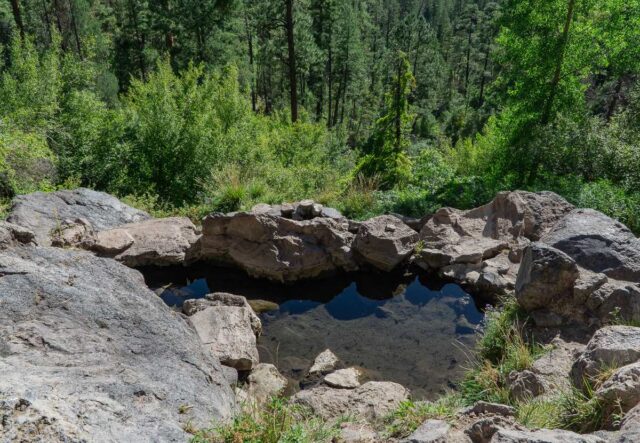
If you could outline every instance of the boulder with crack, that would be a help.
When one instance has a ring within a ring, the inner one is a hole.
[[[419,237],[418,233],[405,224],[397,217],[390,215],[382,215],[368,220],[362,223],[354,240],[353,247],[363,262],[383,271],[391,271],[407,259],[413,252]]]
[[[1,250],[20,245],[25,245],[34,244],[35,240],[35,236],[33,232],[21,226],[4,221],[0,221],[0,250]]]
[[[250,370],[258,364],[259,360],[257,345],[257,337],[261,332],[261,324],[259,319],[248,304],[244,297],[225,293],[216,293],[207,295],[207,299],[192,303],[183,308],[184,312],[190,314],[189,319],[205,347],[225,365],[232,367],[240,371]]]
[[[437,270],[441,273],[488,293],[500,293],[510,289],[515,282],[515,269],[520,260],[522,248],[530,242],[538,240],[557,222],[574,207],[557,195],[549,192],[533,193],[521,191],[499,193],[490,203],[475,209],[464,211],[448,208],[442,208],[436,212],[420,231],[421,247],[416,256],[416,263],[424,268]],[[504,256],[499,262],[506,262],[483,266],[483,262],[498,257],[502,252]]]
[[[213,419],[225,419],[233,413],[235,398],[222,373],[220,362],[203,348],[198,336],[178,314],[170,310],[145,284],[141,274],[113,260],[96,257],[88,252],[36,247],[17,247],[0,252],[0,393],[1,434],[17,441],[34,429],[48,442],[102,441],[181,442],[190,438],[182,427],[190,421],[197,426],[205,426]]]
[[[316,277],[342,270],[347,271],[357,270],[357,266],[351,250],[354,234],[349,231],[349,223],[345,219],[319,218],[299,221],[263,213],[244,212],[227,214],[211,214],[203,219],[201,246],[201,258],[205,260],[221,261],[233,264],[246,271],[254,277],[262,277],[283,282],[287,282]]]
[[[83,188],[72,190],[63,190],[49,193],[39,192],[18,196],[14,199],[8,216],[7,221],[31,230],[34,234],[37,244],[43,246],[50,246],[52,242],[52,237],[65,221],[80,219],[89,224],[96,231],[114,228],[126,224],[150,219],[149,214],[126,205],[116,198],[108,194]]]

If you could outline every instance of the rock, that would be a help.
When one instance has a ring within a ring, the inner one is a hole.
[[[511,397],[520,400],[525,400],[536,397],[543,394],[546,390],[542,378],[537,374],[529,370],[524,370],[522,371],[513,371],[509,373],[506,382],[506,386],[509,390]]]
[[[621,423],[620,429],[616,438],[610,440],[611,442],[618,443],[637,443],[640,439],[640,403],[626,413]]]
[[[254,299],[252,300],[248,300],[248,303],[254,311],[254,312],[258,314],[279,309],[279,305],[277,303],[266,300],[258,300]]]
[[[182,429],[188,421],[199,427],[230,416],[234,405],[234,398],[218,360],[204,350],[198,337],[181,317],[169,309],[145,284],[141,274],[115,261],[96,257],[90,253],[56,248],[23,247],[0,251],[0,399],[0,434],[11,441],[22,438],[31,441],[36,430],[42,441],[91,441],[182,442],[190,438]],[[185,405],[189,406],[188,413],[180,414]]]
[[[459,274],[474,283],[480,278],[482,262],[497,256],[504,250],[511,265],[519,262],[522,247],[532,241],[536,241],[553,227],[555,223],[574,207],[555,194],[549,192],[535,193],[517,191],[499,193],[489,204],[467,211],[462,211],[449,208],[440,208],[424,225],[419,233],[424,247],[416,255],[416,263],[423,268],[440,270],[449,273],[456,279]],[[482,277],[481,284],[490,290],[503,291],[510,281],[502,276],[503,281],[488,273]],[[455,271],[449,267],[453,265],[466,265],[458,267]],[[472,271],[479,274],[469,276]],[[511,274],[516,275],[515,268]]]
[[[504,416],[514,416],[516,411],[513,407],[506,405],[501,404],[482,401],[477,401],[474,405],[464,409],[459,414],[466,415],[477,415],[490,414]]]
[[[21,226],[0,220],[0,250],[3,250],[13,246],[33,244],[35,239],[35,236],[33,232]]]
[[[337,356],[330,350],[326,349],[317,356],[316,357],[312,366],[309,370],[309,374],[328,373],[334,370],[338,364],[339,360]]]
[[[513,418],[500,415],[483,415],[481,418],[475,421],[464,429],[464,434],[474,443],[489,443],[495,433],[502,429],[507,429],[522,430],[525,429],[515,424]]]
[[[308,407],[316,415],[325,420],[337,419],[345,415],[355,416],[356,418],[372,422],[383,418],[398,407],[401,402],[408,399],[409,391],[400,385],[392,382],[367,382],[354,389],[338,389],[325,386],[320,386],[298,392],[290,399],[294,403]]]
[[[426,420],[406,439],[401,442],[406,443],[447,443],[447,435],[450,429],[450,427],[448,423],[442,420]]]
[[[202,259],[234,264],[255,277],[262,277],[282,282],[286,282],[315,277],[340,271],[352,271],[357,269],[357,265],[352,255],[351,246],[354,236],[348,229],[349,225],[346,221],[327,218],[316,218],[309,220],[299,221],[263,214],[238,213],[229,215],[211,214],[203,220]]]
[[[622,367],[616,370],[597,390],[595,394],[602,402],[610,407],[614,405],[617,411],[627,412],[640,403],[640,361]]]
[[[530,369],[519,372],[514,371],[507,376],[507,386],[513,399],[524,400],[546,394],[554,395],[560,392],[567,392],[572,388],[569,376],[576,354],[583,351],[585,346],[575,343],[568,343],[556,337],[552,342],[553,348],[534,361]]]
[[[331,373],[324,377],[324,382],[328,385],[335,388],[352,389],[360,386],[360,371],[355,368],[349,368],[337,370]]]
[[[244,389],[246,393],[252,409],[258,406],[266,404],[271,398],[282,394],[287,385],[287,379],[281,375],[275,366],[271,364],[261,363],[255,366],[248,377]]]
[[[419,237],[417,233],[406,225],[399,218],[389,215],[382,215],[363,222],[360,227],[353,243],[353,249],[357,252],[364,262],[384,271],[391,271],[410,256]]]
[[[576,209],[568,214],[541,239],[546,243],[564,252],[575,260],[579,266],[594,272],[606,274],[609,278],[635,282],[640,282],[640,242],[627,227],[597,211],[589,209]]]
[[[243,297],[235,296],[243,299],[242,305],[224,302],[224,294],[216,300],[210,300],[210,305],[192,314],[189,319],[205,347],[225,365],[229,366],[241,371],[250,370],[258,364],[259,359],[257,347],[256,336],[260,331],[256,323],[256,316],[246,302]]]
[[[576,263],[567,255],[561,251],[539,242],[534,242],[525,249],[516,282],[515,293],[519,304],[528,312],[544,309],[562,315],[572,316],[577,315],[575,305],[573,301],[573,287],[579,273]]]
[[[155,219],[124,225],[117,228],[98,232],[94,243],[88,248],[103,256],[113,258],[131,267],[150,266],[161,266],[181,264],[194,260],[198,255],[198,246],[199,234],[197,229],[187,217],[169,217],[171,218]]]
[[[39,192],[18,196],[13,201],[7,221],[31,230],[35,235],[35,241],[42,246],[51,246],[51,233],[55,231],[65,219],[86,219],[96,231],[114,228],[126,224],[146,220],[151,218],[148,214],[124,204],[114,197],[108,194],[83,188],[73,190],[65,190],[48,193]]]
[[[575,362],[571,370],[571,378],[575,386],[582,387],[584,380],[598,375],[600,371],[607,368],[624,366],[640,360],[640,328],[628,326],[607,326],[597,331],[588,343],[586,348]]]
[[[320,215],[321,217],[337,219],[343,219],[344,217],[337,209],[323,206]]]
[[[222,369],[223,375],[229,386],[234,387],[237,385],[238,381],[238,371],[234,368],[228,366],[222,365]]]
[[[595,436],[578,434],[570,431],[542,429],[534,431],[525,431],[501,429],[496,432],[491,440],[491,443],[607,443],[603,439]]]
[[[371,426],[365,423],[351,423],[347,422],[340,425],[340,436],[339,443],[377,443],[380,441],[377,433]]]
[[[61,222],[58,228],[54,229],[51,234],[51,245],[58,247],[80,247],[85,243],[90,243],[94,241],[95,237],[95,233],[89,221],[83,218],[78,218],[74,219],[67,219]]]

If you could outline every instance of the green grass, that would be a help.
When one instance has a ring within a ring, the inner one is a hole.
[[[433,402],[416,402],[409,400],[402,402],[394,412],[385,420],[386,426],[384,433],[388,438],[403,438],[409,435],[426,420],[431,419],[437,419],[449,421],[453,421],[457,411],[464,406],[463,400],[459,394],[453,392],[449,392]]]
[[[340,421],[333,423],[329,423],[313,415],[306,409],[298,405],[289,404],[285,398],[273,398],[266,406],[252,414],[244,412],[238,415],[229,424],[218,424],[210,429],[196,430],[186,429],[194,433],[191,443],[314,443],[329,442],[340,434],[339,427]]]

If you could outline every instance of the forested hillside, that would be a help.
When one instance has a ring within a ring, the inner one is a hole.
[[[158,212],[180,212],[196,217],[211,210],[232,211],[261,202],[276,203],[310,197],[340,207],[348,216],[361,217],[388,211],[418,216],[443,205],[470,207],[488,201],[497,191],[516,188],[556,190],[575,204],[599,208],[640,232],[640,0],[67,0],[0,0],[0,192],[5,201],[16,193],[81,185],[111,192]]]

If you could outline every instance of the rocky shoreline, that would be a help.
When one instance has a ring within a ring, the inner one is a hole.
[[[631,442],[640,440],[640,242],[623,224],[596,211],[575,208],[554,193],[504,192],[480,208],[464,211],[444,208],[418,221],[387,214],[361,222],[347,219],[337,211],[310,201],[278,205],[258,205],[248,212],[208,215],[198,228],[187,218],[156,219],[103,193],[82,189],[17,196],[6,222],[0,222],[0,392],[0,441],[187,441],[190,429],[229,419],[248,406],[255,409],[285,389],[286,381],[274,366],[259,362],[255,339],[261,332],[260,320],[243,297],[219,292],[184,304],[182,313],[173,312],[145,284],[136,267],[182,265],[198,262],[225,263],[251,275],[285,283],[363,269],[386,273],[413,264],[437,273],[490,299],[511,295],[531,319],[527,326],[534,337],[551,348],[527,368],[509,374],[506,388],[512,398],[527,401],[569,389],[586,390],[597,380],[594,397],[619,418],[592,435],[562,430],[529,430],[519,424],[511,407],[483,402],[459,411],[449,420],[426,420],[405,442]],[[411,396],[403,386],[382,380],[361,383],[358,368],[343,367],[329,349],[317,358],[302,388],[290,401],[308,408],[327,422],[351,413],[358,423],[342,425],[342,442],[390,441],[375,426]]]

